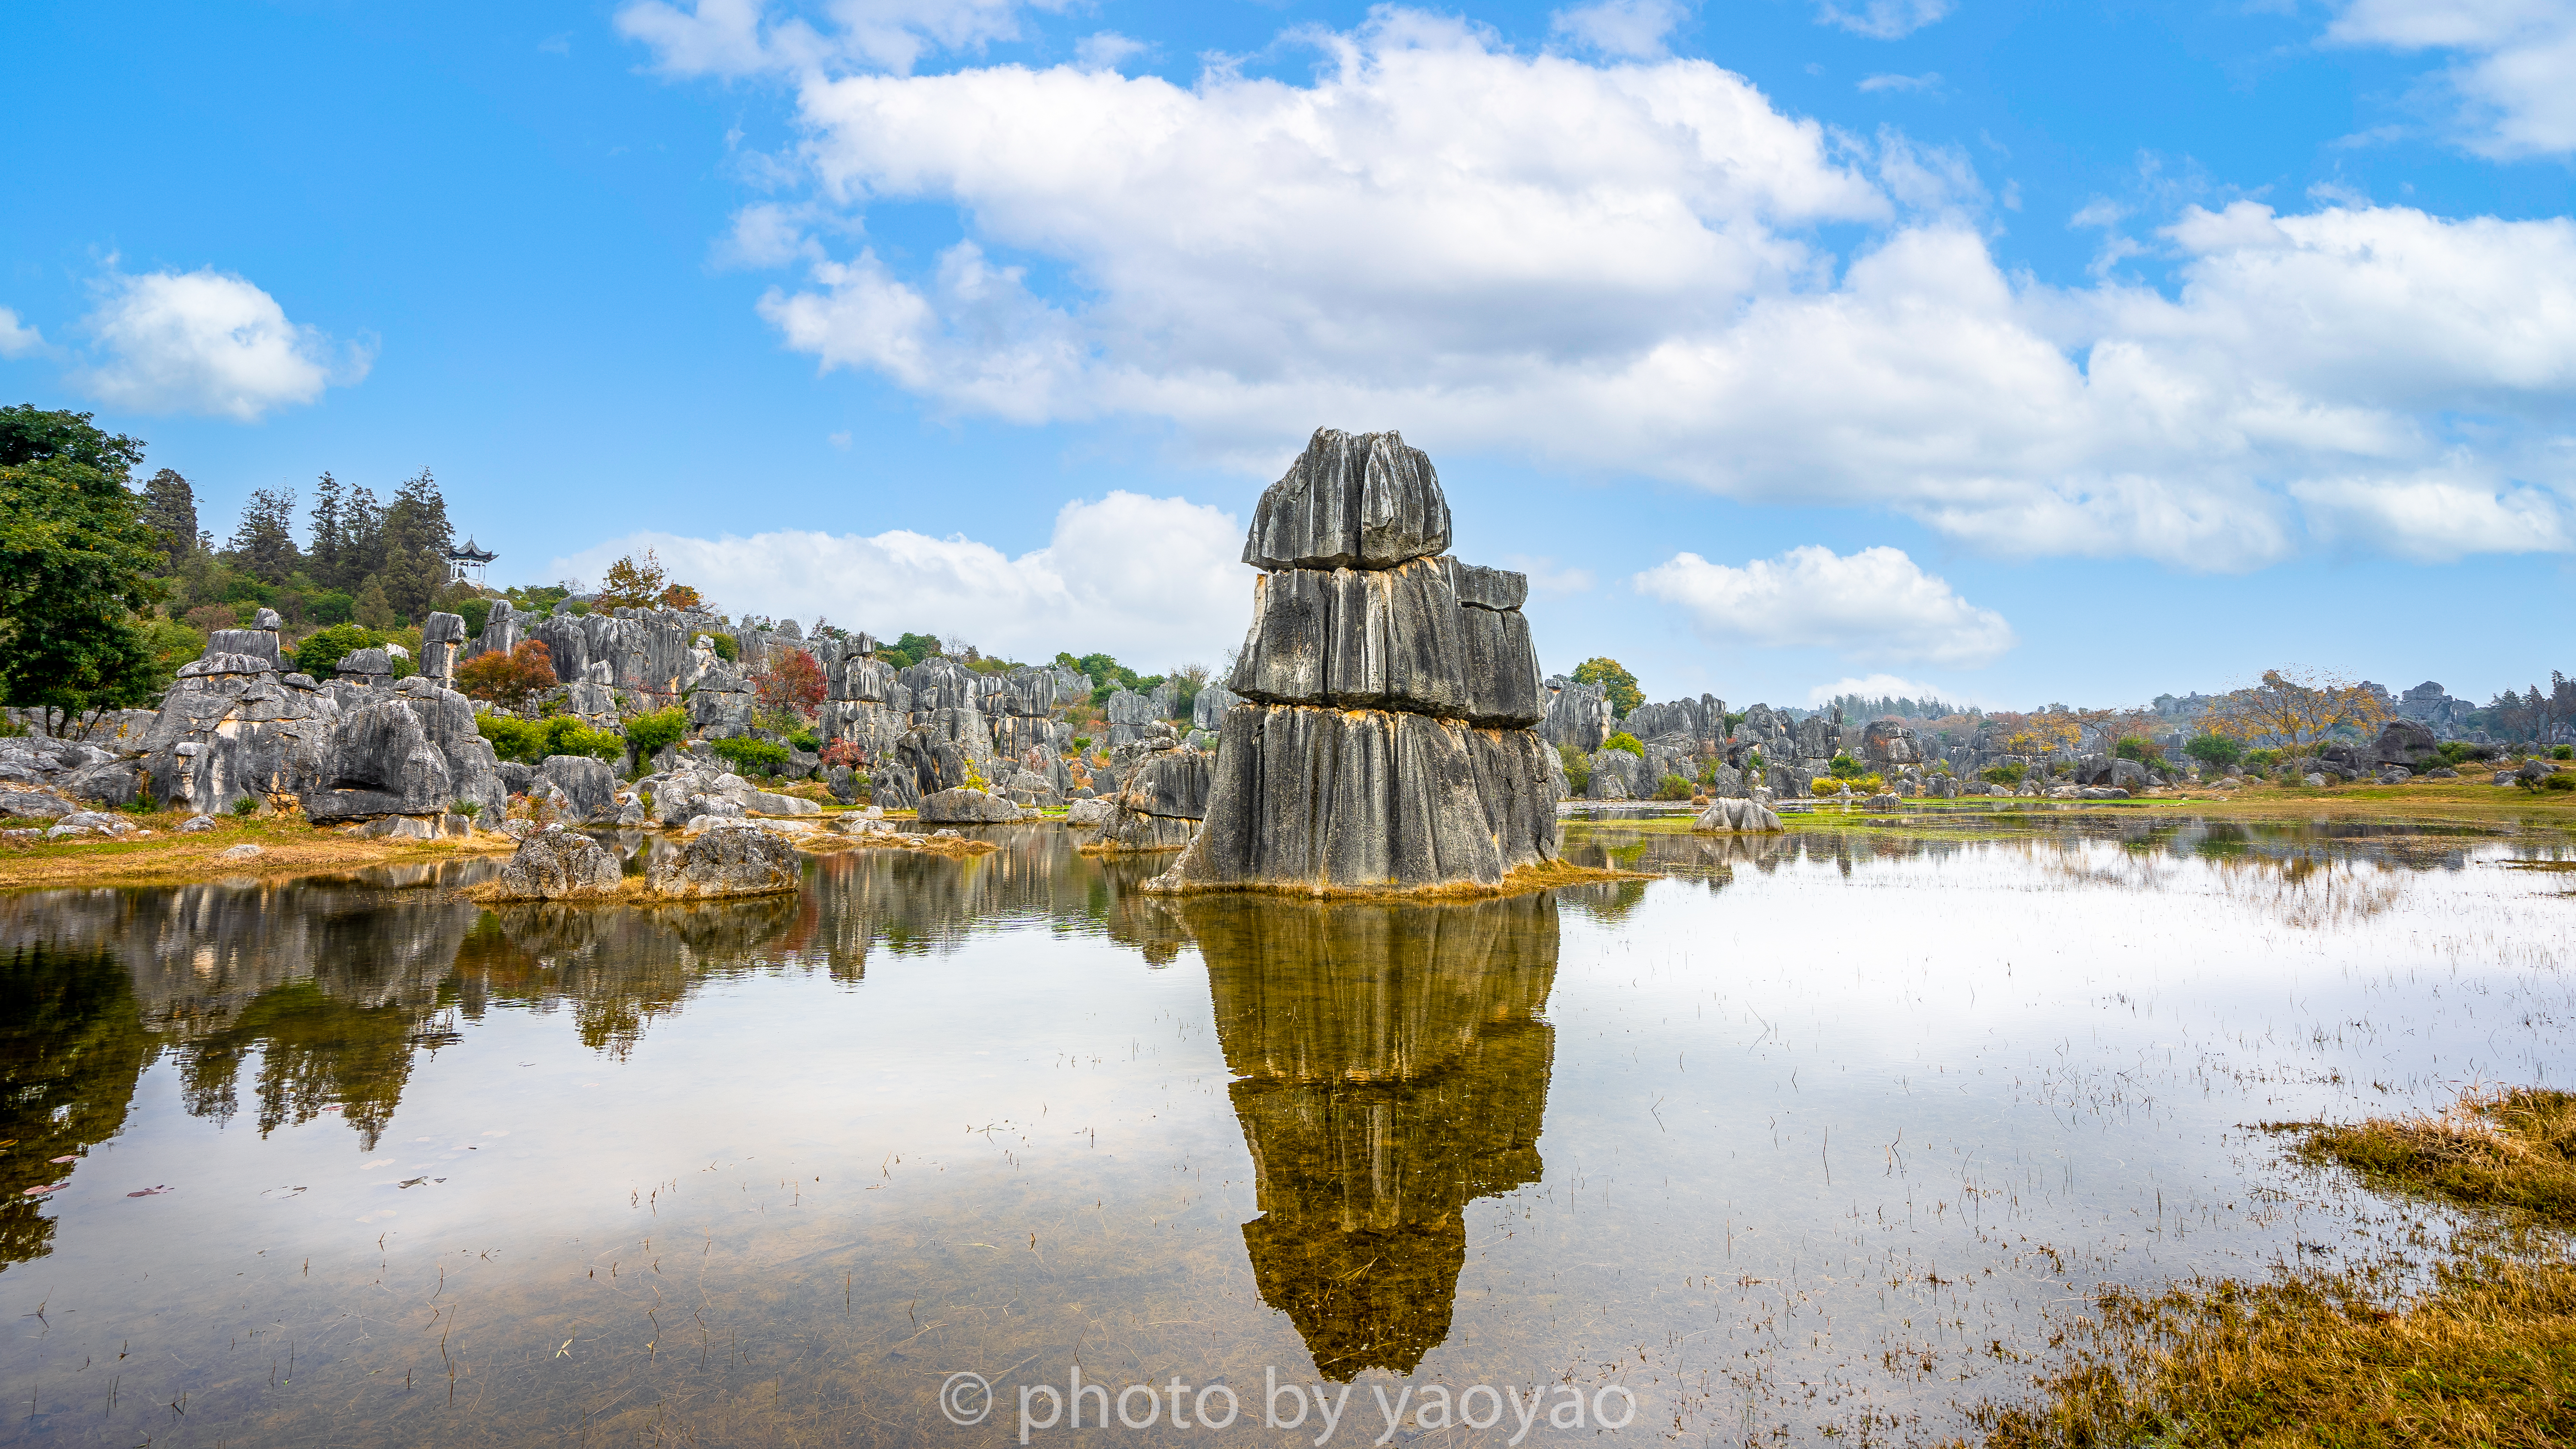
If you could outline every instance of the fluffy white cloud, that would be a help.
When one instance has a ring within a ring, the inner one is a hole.
[[[1839,697],[1854,695],[1869,699],[1897,698],[1918,700],[1936,699],[1963,704],[1972,702],[1932,684],[1908,679],[1884,672],[1858,676],[1848,676],[1830,683],[1813,686],[1808,691],[1807,703],[1811,707],[1824,705]]]
[[[1866,0],[1856,5],[1843,5],[1831,0],[1821,0],[1817,7],[1817,20],[1869,38],[1895,40],[1944,18],[1955,8],[1952,0]]]
[[[1070,501],[1058,514],[1048,545],[1012,558],[988,544],[958,536],[935,538],[901,529],[867,537],[795,530],[711,539],[642,532],[611,540],[549,565],[556,576],[595,579],[618,557],[653,549],[672,573],[729,609],[783,615],[818,609],[839,625],[893,634],[915,629],[1012,658],[1049,659],[1059,650],[1105,651],[1150,670],[1194,660],[1212,663],[1239,640],[1251,612],[1252,571],[1240,562],[1242,528],[1232,514],[1181,499],[1112,492],[1099,501]]]
[[[355,383],[366,374],[372,357],[363,347],[338,348],[317,329],[292,323],[274,298],[242,277],[206,268],[186,273],[165,271],[136,276],[110,273],[101,304],[84,322],[102,355],[96,365],[76,374],[76,381],[105,402],[145,411],[188,411],[254,421],[276,407],[312,402],[330,385]]]
[[[1076,45],[1076,61],[1083,69],[1102,70],[1116,70],[1128,60],[1148,52],[1152,47],[1143,42],[1116,32],[1102,31],[1082,38]]]
[[[1775,560],[1755,560],[1740,568],[1714,563],[1687,551],[1633,578],[1637,591],[1686,609],[1701,634],[1710,640],[1752,645],[1824,647],[1861,661],[1923,661],[1970,666],[1988,663],[2014,645],[2014,632],[2000,613],[1968,604],[1942,578],[1927,574],[1902,550],[1881,545],[1844,556],[1813,545],[1793,548]]]
[[[803,281],[764,296],[760,313],[824,367],[877,371],[946,412],[1030,423],[1136,416],[1166,423],[1198,454],[1268,479],[1314,426],[1398,427],[1433,452],[1494,449],[1593,474],[1623,471],[1682,481],[1748,501],[1893,508],[1984,549],[2017,554],[2141,555],[2199,569],[2259,568],[2323,536],[2359,540],[2354,499],[2434,483],[2553,511],[2571,473],[2550,435],[2576,390],[2576,230],[2567,220],[2451,220],[2389,207],[2189,210],[2157,239],[2180,284],[2169,293],[2109,279],[2069,290],[2006,275],[1988,248],[1983,192],[1965,157],[1885,135],[1862,141],[1784,115],[1743,78],[1696,59],[1612,64],[1510,52],[1464,21],[1384,8],[1350,34],[1307,33],[1328,59],[1310,85],[1248,78],[1218,66],[1190,86],[1079,68],[987,67],[921,77],[805,71],[797,92],[812,205],[855,218],[880,199],[953,206],[968,235],[924,269],[878,256],[816,257]],[[2454,526],[2407,543],[2414,556],[2455,556],[2498,534]],[[1861,223],[1871,239],[1842,256],[1821,242],[1830,223]]]
[[[43,350],[44,341],[38,328],[31,324],[22,324],[12,309],[0,308],[0,358],[13,359]]]
[[[1665,39],[1687,14],[1680,0],[1599,0],[1595,3],[1558,10],[1551,15],[1551,33],[1611,57],[1650,58],[1664,54]]]
[[[2471,150],[2500,157],[2563,155],[2576,150],[2576,90],[2568,82],[2576,73],[2576,5],[2564,0],[2355,0],[2327,29],[2330,40],[2409,51],[2434,49],[2457,52],[2466,58],[2443,77],[2459,101],[2458,127]]]
[[[2526,487],[2497,492],[2482,484],[2462,484],[2438,480],[2319,479],[2293,486],[2316,531],[2329,541],[2427,562],[2446,561],[2471,553],[2558,552],[2571,547],[2564,509],[2550,496]]]
[[[1026,3],[1042,9],[1063,9],[1061,0],[834,0],[815,6],[820,24],[788,5],[773,12],[765,0],[695,0],[685,8],[662,0],[639,0],[619,10],[614,22],[621,33],[652,46],[666,74],[738,76],[770,71],[797,72],[838,64],[904,72],[933,51],[978,49],[986,43],[1019,38],[1018,12]]]

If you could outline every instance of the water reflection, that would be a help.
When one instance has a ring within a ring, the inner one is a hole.
[[[42,944],[11,949],[0,967],[0,1267],[44,1255],[56,1225],[40,1200],[25,1190],[69,1178],[74,1167],[52,1159],[80,1155],[122,1129],[137,1082],[152,1052],[130,979],[116,959],[94,951],[55,951]]]
[[[1259,1215],[1241,1230],[1262,1299],[1292,1319],[1321,1374],[1340,1383],[1371,1367],[1406,1375],[1448,1335],[1465,1246],[1464,1205],[1541,1179],[1537,1147],[1553,1060],[1554,1028],[1537,1016],[1555,979],[1559,940],[1555,900],[1537,896],[1464,906],[1306,905],[1265,898],[1188,900],[1177,912],[1206,962],[1219,1042],[1232,1074],[1231,1100],[1254,1164]]]

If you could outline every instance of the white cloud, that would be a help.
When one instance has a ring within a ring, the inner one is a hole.
[[[1956,694],[1929,683],[1909,680],[1889,673],[1873,673],[1863,676],[1849,676],[1830,683],[1810,687],[1806,701],[1810,707],[1821,706],[1838,697],[1852,695],[1868,698],[1907,698],[1918,700],[1937,699],[1956,704],[1968,703]]]
[[[2446,562],[2471,553],[2563,552],[2571,546],[2565,509],[2552,497],[2530,487],[2493,488],[2482,483],[2458,483],[2430,480],[2320,479],[2293,485],[2312,525],[2325,539],[2425,562]]]
[[[1666,38],[1688,13],[1679,0],[1599,0],[1595,3],[1561,9],[1551,14],[1551,33],[1608,56],[1624,58],[1652,58],[1664,55]]]
[[[1031,0],[827,0],[818,6],[820,24],[786,4],[773,12],[765,0],[694,0],[687,8],[661,0],[637,0],[618,11],[614,21],[619,32],[654,49],[659,69],[674,76],[742,76],[766,72],[807,73],[838,64],[903,73],[935,51],[976,51],[991,42],[1020,39],[1018,12]],[[1035,0],[1034,8],[1062,9],[1062,0]]]
[[[2456,126],[2469,150],[2496,157],[2564,155],[2576,151],[2576,90],[2567,83],[2576,73],[2576,5],[2563,0],[2355,0],[2326,30],[2328,40],[2407,51],[2446,50],[2465,57],[2442,78],[2457,102]]]
[[[1886,40],[1898,39],[1945,17],[1955,8],[1953,0],[1867,0],[1855,6],[1846,6],[1830,0],[1821,0],[1817,7],[1817,23],[1833,25],[1864,37]]]
[[[1941,84],[1941,76],[1936,72],[1919,75],[1887,74],[1872,75],[1857,83],[1857,88],[1865,93],[1889,91],[1904,92],[1927,92],[1937,90]]]
[[[800,260],[821,260],[821,247],[806,235],[803,208],[765,202],[745,206],[735,214],[733,229],[712,248],[711,259],[718,268],[769,269]]]
[[[1076,45],[1077,64],[1085,70],[1117,70],[1127,61],[1149,51],[1152,47],[1143,42],[1115,32],[1103,31],[1082,38]]]
[[[1423,447],[1515,452],[1552,467],[1673,479],[1746,501],[1891,509],[1998,553],[2142,556],[2196,569],[2260,568],[2325,535],[2351,541],[2350,505],[2304,484],[2399,490],[2422,482],[2564,494],[2571,472],[2548,438],[2576,394],[2576,229],[2566,220],[2450,220],[2396,207],[2188,210],[2160,234],[2107,234],[2094,284],[2064,289],[2005,274],[1988,247],[1987,198],[1965,153],[1839,134],[1783,114],[1743,78],[1697,59],[1611,64],[1512,52],[1464,21],[1384,8],[1351,33],[1301,32],[1327,59],[1310,84],[1250,78],[1216,66],[1190,86],[1075,67],[985,66],[926,76],[808,74],[797,91],[808,208],[850,229],[878,202],[950,206],[967,236],[925,265],[876,253],[821,258],[760,301],[760,314],[823,367],[876,371],[944,412],[1032,423],[1138,417],[1168,426],[1187,450],[1267,481],[1314,426],[1401,427]],[[2173,265],[2171,293],[2119,280],[2114,271],[2150,247]],[[1872,229],[1848,255],[1823,242],[1835,222]],[[2088,206],[2077,224],[2112,226],[2116,212]]]
[[[146,412],[186,411],[254,421],[275,408],[314,401],[329,386],[354,384],[368,372],[372,355],[357,344],[341,349],[317,329],[292,323],[274,297],[240,276],[206,268],[187,273],[165,271],[136,276],[111,273],[104,283],[102,304],[83,322],[103,355],[97,365],[76,374],[76,382],[105,402]]]
[[[1240,562],[1242,528],[1233,515],[1185,500],[1112,492],[1097,502],[1076,499],[1061,508],[1047,546],[1014,557],[965,536],[935,538],[901,529],[866,537],[797,530],[710,539],[641,531],[550,563],[550,576],[596,578],[617,558],[653,548],[671,573],[731,610],[806,617],[818,610],[842,626],[893,634],[915,629],[1008,657],[1044,661],[1060,650],[1107,652],[1149,670],[1194,659],[1214,660],[1239,639],[1250,613],[1253,573]]]
[[[1924,573],[1904,551],[1881,545],[1841,557],[1822,545],[1792,548],[1776,560],[1755,560],[1740,568],[1714,563],[1687,551],[1633,579],[1638,592],[1687,609],[1702,637],[1740,645],[1827,647],[1855,660],[1922,661],[1970,666],[1991,662],[2017,642],[2002,614],[1969,604],[1939,577]]]
[[[0,307],[0,358],[13,359],[41,351],[45,345],[39,329],[32,324],[22,324],[13,310]]]

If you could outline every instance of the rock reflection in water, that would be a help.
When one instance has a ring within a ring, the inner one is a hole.
[[[1255,1166],[1260,1215],[1242,1229],[1261,1297],[1295,1322],[1321,1374],[1341,1383],[1372,1367],[1406,1375],[1447,1336],[1465,1250],[1464,1205],[1541,1179],[1538,1147],[1553,1054],[1553,1027],[1538,1017],[1554,980],[1559,942],[1555,900],[1543,895],[1465,905],[1302,904],[1271,897],[1189,899],[1174,907],[1208,966],[1219,1043],[1235,1080],[1229,1092]]]

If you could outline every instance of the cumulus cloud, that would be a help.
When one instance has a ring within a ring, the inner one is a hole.
[[[1250,614],[1252,572],[1240,562],[1242,527],[1231,514],[1181,498],[1156,498],[1118,491],[1096,501],[1072,500],[1059,511],[1047,546],[1012,557],[988,544],[960,536],[937,538],[901,529],[865,536],[794,530],[710,539],[646,531],[607,541],[549,565],[555,577],[599,577],[615,559],[652,548],[672,573],[730,609],[784,615],[818,608],[835,623],[891,635],[914,629],[1008,657],[1047,660],[1060,650],[1103,650],[1152,670],[1193,659],[1212,660],[1239,640]]]
[[[1853,695],[1864,698],[1935,699],[1962,704],[1972,702],[1932,684],[1881,672],[1860,676],[1848,676],[1831,683],[1812,686],[1808,692],[1808,705],[1812,707],[1824,705],[1839,697]]]
[[[2015,644],[2014,632],[2000,613],[1969,604],[1940,577],[1926,574],[1904,551],[1881,545],[1844,556],[1820,545],[1793,548],[1775,560],[1754,560],[1740,568],[1711,562],[1688,551],[1637,575],[1632,582],[1638,592],[1685,609],[1704,638],[1728,643],[1829,648],[1857,661],[1928,662],[1973,666],[1990,662]]]
[[[796,88],[809,205],[856,227],[878,202],[951,206],[966,237],[928,260],[828,253],[760,300],[760,314],[819,365],[880,373],[945,413],[1037,423],[1128,417],[1166,424],[1189,452],[1267,480],[1314,426],[1401,427],[1424,447],[1512,452],[1564,469],[1673,479],[1746,501],[1891,509],[1995,553],[2142,556],[2197,569],[2255,569],[2325,537],[2358,540],[2350,494],[2429,484],[2561,495],[2569,472],[2550,439],[2576,388],[2576,231],[2567,220],[2448,219],[2396,206],[2188,209],[2142,245],[2157,248],[2175,280],[2164,292],[2113,277],[2066,289],[2007,274],[1989,249],[1985,194],[1963,153],[1837,133],[1784,114],[1744,78],[1698,59],[1608,63],[1512,52],[1465,21],[1386,7],[1350,33],[1301,32],[1325,57],[1310,84],[1251,78],[1215,66],[1190,85],[1082,68],[975,67],[924,77],[814,70]],[[2489,533],[2451,528],[2409,547],[2474,550]]]
[[[2470,553],[2559,552],[2571,547],[2565,509],[2556,499],[2536,489],[2432,480],[2320,479],[2301,482],[2293,487],[2317,532],[2328,541],[2425,562],[2449,561]]]
[[[1856,5],[1842,5],[1830,0],[1821,0],[1817,7],[1817,23],[1832,25],[1864,37],[1886,40],[1895,40],[1942,19],[1955,8],[1952,0],[1868,0]]]
[[[254,421],[278,407],[313,402],[328,386],[353,384],[365,376],[372,358],[363,346],[339,347],[317,329],[292,323],[274,297],[238,275],[203,268],[194,272],[164,271],[141,275],[111,274],[102,285],[102,302],[83,322],[100,355],[97,363],[75,374],[75,381],[104,402],[148,412],[192,412]]]
[[[1076,45],[1077,63],[1086,70],[1117,70],[1128,60],[1150,51],[1151,47],[1146,43],[1116,32],[1102,31],[1082,38]]]
[[[2576,94],[2567,83],[2576,72],[2576,5],[2563,0],[2355,0],[2327,27],[2330,41],[2404,51],[2443,50],[2463,57],[2441,77],[2457,103],[2455,127],[2470,150],[2497,157],[2565,155],[2576,151]]]
[[[13,359],[42,351],[45,345],[39,329],[32,324],[22,324],[14,311],[7,308],[0,308],[0,358]]]
[[[1599,0],[1595,3],[1556,10],[1551,17],[1551,33],[1611,57],[1648,58],[1664,55],[1666,38],[1688,13],[1679,0]]]

